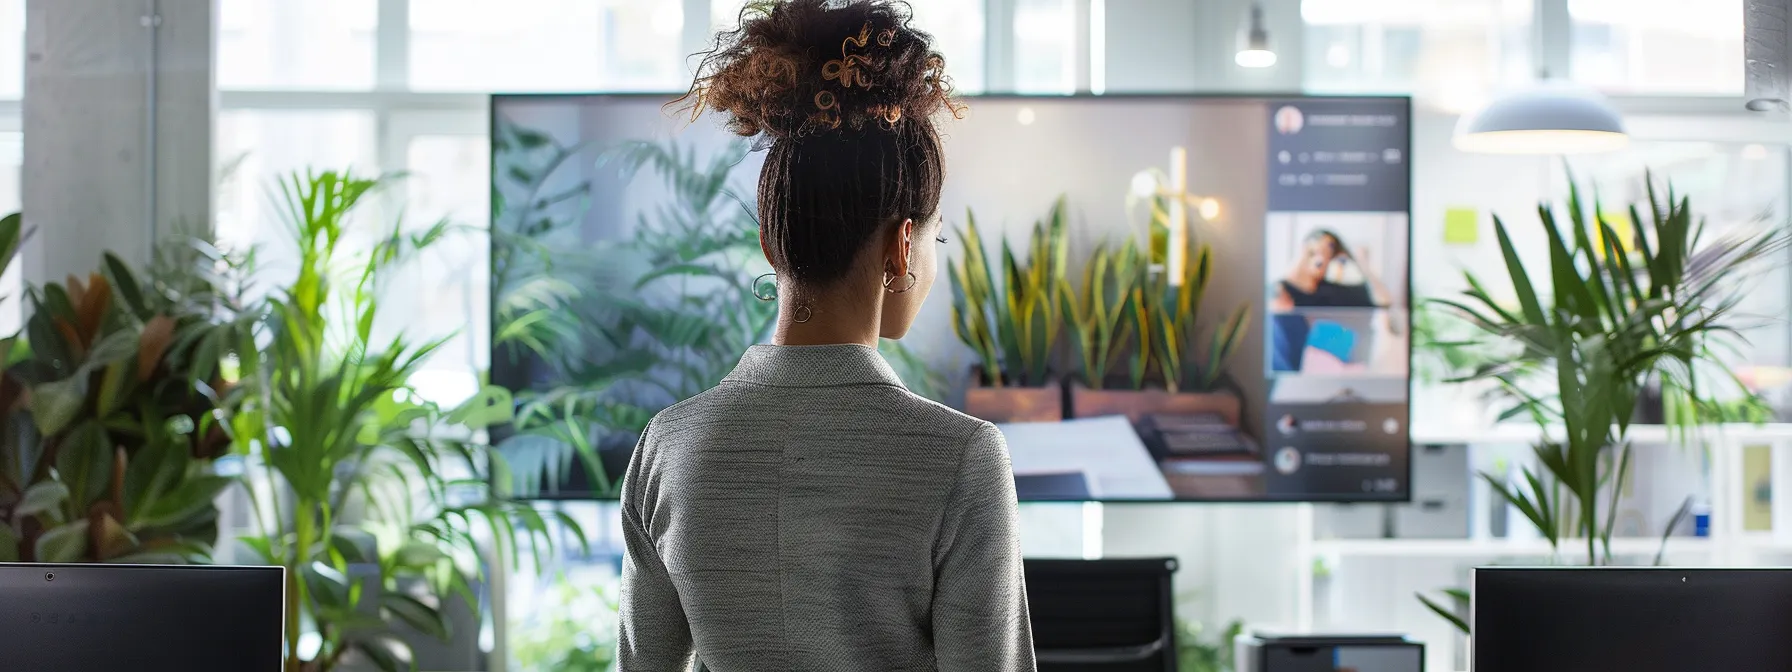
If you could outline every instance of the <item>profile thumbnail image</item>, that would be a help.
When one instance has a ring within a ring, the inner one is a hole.
[[[1406,376],[1408,347],[1407,222],[1405,213],[1270,213],[1266,230],[1269,373],[1294,373],[1331,376]]]

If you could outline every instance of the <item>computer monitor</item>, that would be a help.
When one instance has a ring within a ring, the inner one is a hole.
[[[1172,576],[1178,567],[1174,557],[1088,560],[1058,559],[1026,559],[1024,565],[1030,621],[1039,672],[1175,672],[1177,664]]]
[[[940,277],[903,342],[910,356],[895,359],[913,387],[935,374],[938,397],[998,424],[1007,439],[1021,500],[1178,501],[1402,501],[1409,500],[1410,100],[1397,97],[1130,95],[973,97],[963,119],[940,119],[947,171],[938,213],[945,223]],[[526,410],[495,434],[505,452],[532,456],[553,445],[585,451],[550,497],[613,499],[641,430],[654,413],[720,382],[749,344],[770,340],[776,308],[752,292],[768,270],[757,240],[755,185],[767,153],[725,130],[715,114],[692,120],[665,107],[675,95],[499,95],[492,98],[491,382],[514,391]],[[973,355],[955,332],[947,259],[964,259],[971,215],[999,280],[1004,241],[1024,263],[1033,226],[1059,203],[1067,225],[1067,282],[1083,287],[1082,270],[1100,243],[1143,250],[1147,277],[1181,286],[1198,263],[1197,243],[1212,250],[1195,328],[1176,340],[1185,361],[1171,396],[1160,359],[1133,379],[1118,356],[1104,375],[1074,367],[1068,330],[1051,370],[1103,389],[1061,396],[1053,385],[1035,389],[1024,406],[1047,413],[973,408],[966,395]],[[1238,315],[1231,357],[1207,359],[1231,315]],[[1186,379],[1205,366],[1207,382]]]
[[[282,665],[285,574],[281,567],[262,567],[0,564],[0,670],[42,672],[193,672],[198,671],[277,672]]]
[[[1686,672],[1692,670],[1792,670],[1792,571],[1767,569],[1572,568],[1480,568],[1473,575],[1473,672]]]

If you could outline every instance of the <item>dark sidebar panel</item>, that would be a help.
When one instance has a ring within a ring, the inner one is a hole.
[[[1409,497],[1408,368],[1410,352],[1410,106],[1405,99],[1292,99],[1270,103],[1268,194],[1265,222],[1265,367],[1267,399],[1261,399],[1268,496],[1272,499],[1403,500]]]

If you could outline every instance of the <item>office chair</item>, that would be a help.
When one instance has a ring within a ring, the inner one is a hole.
[[[1174,558],[1101,560],[1024,560],[1025,576],[1038,670],[1042,672],[1175,672],[1177,665],[1171,574],[1178,568]]]

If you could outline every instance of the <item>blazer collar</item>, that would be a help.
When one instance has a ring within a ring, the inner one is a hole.
[[[724,382],[740,382],[778,387],[826,387],[856,385],[886,385],[904,387],[903,383],[875,348],[857,344],[807,346],[753,345],[747,350],[731,373],[724,378]]]

